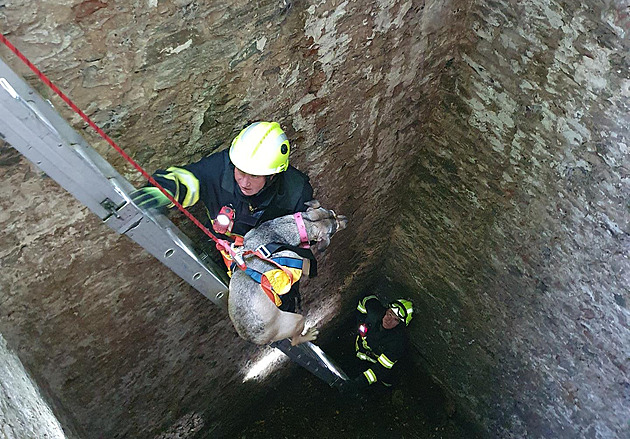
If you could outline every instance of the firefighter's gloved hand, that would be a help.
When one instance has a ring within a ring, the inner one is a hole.
[[[338,386],[339,391],[343,394],[350,395],[356,395],[359,391],[362,386],[360,384],[356,378],[355,379],[345,380],[340,382]],[[362,377],[357,377],[360,378]]]
[[[132,201],[139,207],[144,209],[155,208],[160,208],[172,204],[172,202],[156,187],[149,186],[138,189],[130,194]]]

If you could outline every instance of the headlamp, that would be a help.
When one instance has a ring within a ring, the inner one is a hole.
[[[363,324],[360,324],[358,329],[359,333],[360,336],[364,338],[367,334],[367,329],[368,331],[367,325]]]
[[[227,206],[223,206],[220,211],[215,220],[212,222],[213,228],[216,233],[225,234],[231,232],[234,222],[235,212],[231,207]]]

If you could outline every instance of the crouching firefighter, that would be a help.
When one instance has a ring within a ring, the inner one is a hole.
[[[233,241],[237,246],[242,244],[242,237],[250,230],[263,222],[286,215],[307,210],[305,202],[312,199],[313,191],[307,176],[289,164],[289,140],[277,122],[255,122],[242,130],[234,139],[229,150],[217,152],[194,163],[183,166],[172,166],[165,170],[157,170],[152,177],[187,209],[200,201],[205,205],[208,216],[207,227],[213,229],[218,238]],[[171,201],[157,188],[149,185],[130,194],[134,203],[143,208],[156,208],[173,207]],[[296,307],[299,296],[297,282],[283,300],[285,307]],[[230,255],[218,248],[229,274],[232,263]],[[208,254],[219,262],[216,252],[209,250]],[[289,300],[290,295],[295,296],[295,300]],[[293,310],[280,307],[288,312]]]
[[[407,344],[406,328],[412,319],[413,313],[413,303],[406,299],[398,299],[385,306],[373,294],[360,300],[357,307],[358,315],[358,334],[355,341],[356,356],[366,366],[362,374],[343,384],[341,391],[354,391],[379,382],[386,387],[391,387],[393,383],[393,368],[406,352]]]

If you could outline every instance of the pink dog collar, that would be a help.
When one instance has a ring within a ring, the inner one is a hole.
[[[294,217],[299,232],[301,243],[309,243],[308,235],[307,234],[305,225],[302,217],[302,213],[301,212],[298,212],[294,213]]]

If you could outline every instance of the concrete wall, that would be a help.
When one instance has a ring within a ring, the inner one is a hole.
[[[628,1],[567,1],[474,1],[466,26],[471,32],[458,46],[459,52],[441,81],[441,95],[425,138],[418,146],[419,158],[400,203],[403,218],[393,237],[394,246],[386,259],[390,276],[403,284],[417,301],[413,343],[433,372],[479,420],[486,424],[493,437],[616,438],[629,436],[630,387],[628,346],[629,250],[630,241],[628,159],[630,78]]]
[[[311,319],[325,324],[342,308],[354,301],[354,289],[344,296],[340,293],[350,285],[366,284],[385,243],[396,206],[388,201],[408,171],[411,154],[431,105],[424,91],[438,73],[424,70],[448,30],[441,23],[450,21],[449,3],[413,1],[332,1],[326,2],[145,0],[127,1],[34,1],[1,2],[2,32],[147,170],[189,162],[226,146],[248,120],[269,119],[280,121],[293,143],[292,162],[310,175],[321,203],[350,217],[351,230],[336,236],[328,253],[320,262],[320,276],[303,287],[304,303]],[[239,340],[225,315],[124,237],[115,235],[36,168],[5,149],[8,158],[0,167],[0,239],[2,302],[0,330],[41,387],[56,397],[52,405],[63,425],[72,426],[80,437],[150,437],[182,427],[217,432],[263,388],[240,382],[258,349]],[[0,50],[1,55],[57,107],[120,172],[139,185],[142,179],[40,83],[5,49]]]

